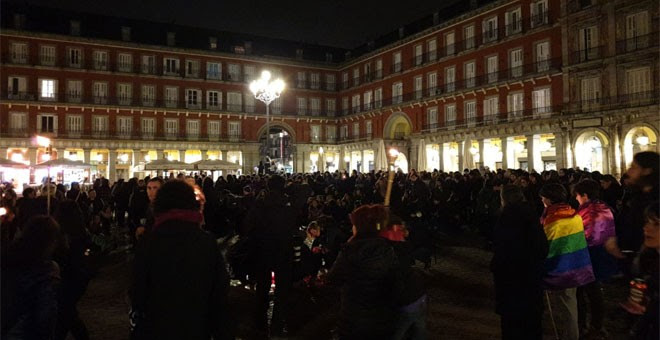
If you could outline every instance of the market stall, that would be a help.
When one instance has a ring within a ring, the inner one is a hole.
[[[3,158],[0,158],[0,182],[3,183],[7,182],[11,182],[14,187],[20,190],[26,185],[29,184],[30,175],[29,166],[23,163],[17,162]]]
[[[213,179],[216,180],[216,171],[220,172],[218,175],[222,176],[227,174],[240,173],[242,167],[239,163],[234,163],[224,160],[203,160],[192,163],[197,171],[211,171]]]
[[[155,171],[157,175],[167,177],[167,172],[173,171],[177,171],[194,170],[194,165],[185,163],[180,161],[163,159],[158,159],[144,164],[144,171]]]
[[[40,183],[49,176],[55,177],[55,183],[61,183],[65,185],[70,185],[70,183],[75,182],[82,184],[89,181],[90,177],[90,170],[93,165],[79,161],[75,161],[64,158],[59,158],[40,163],[32,167],[35,169],[35,179]]]

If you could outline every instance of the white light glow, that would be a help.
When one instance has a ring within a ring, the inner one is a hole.
[[[146,154],[144,157],[145,162],[150,162],[151,159],[150,158],[149,154]]]
[[[44,154],[41,156],[42,162],[44,162],[49,161],[51,158],[52,157],[48,154]]]
[[[325,152],[324,151],[323,147],[319,147],[319,152],[321,155]]]
[[[97,154],[96,157],[96,161],[98,162],[102,162],[103,160],[103,155],[101,154]]]
[[[118,157],[120,161],[124,163],[128,162],[128,154],[122,154]]]
[[[601,143],[599,139],[595,136],[593,137],[587,141],[587,145],[592,149],[596,149],[601,147]]]
[[[50,146],[51,142],[50,138],[45,137],[41,136],[36,136],[35,141],[36,139],[36,144],[43,147],[47,147]]]
[[[350,156],[346,155],[344,158],[345,163],[346,162],[350,162],[351,159]]]
[[[394,158],[398,157],[399,153],[397,149],[391,148],[393,149],[389,149],[389,151],[388,151],[390,156]]]
[[[76,161],[78,160],[78,156],[77,153],[73,153],[69,154],[69,155],[68,159],[72,161]]]
[[[212,156],[208,156],[208,159],[212,161],[215,161],[217,157],[214,155],[210,155]]]
[[[642,135],[642,136],[637,137],[635,141],[636,141],[637,144],[643,146],[647,146],[649,143],[649,137],[645,136]]]
[[[550,150],[552,146],[550,142],[546,141],[540,144],[540,151],[545,152]]]
[[[22,153],[13,153],[11,157],[11,160],[15,162],[22,163],[23,163],[23,157]]]
[[[469,150],[469,151],[472,155],[476,155],[478,153],[478,149],[474,147],[471,147]]]

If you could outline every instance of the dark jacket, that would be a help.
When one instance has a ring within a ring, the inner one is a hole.
[[[339,255],[327,277],[327,283],[341,287],[341,305],[339,313],[339,334],[345,339],[386,339],[392,335],[397,306],[394,292],[400,290],[401,281],[398,274],[399,264],[394,250],[387,240],[376,235],[369,237],[356,237],[347,244]]]
[[[214,238],[203,231],[194,223],[171,220],[160,225],[147,236],[143,245],[136,250],[133,282],[131,292],[133,310],[138,312],[144,317],[139,319],[133,334],[133,339],[211,339],[229,339],[231,321],[227,312],[227,298],[229,282],[224,261]]]
[[[415,263],[415,259],[413,253],[414,249],[411,243],[407,241],[389,241],[397,256],[399,267],[397,271],[401,281],[401,285],[397,288],[400,290],[396,292],[396,304],[401,307],[409,305],[419,299],[426,294],[426,291],[422,275],[417,269],[413,267]]]
[[[530,205],[525,203],[504,206],[495,228],[493,243],[494,255],[491,262],[491,269],[493,273],[496,298],[496,312],[501,315],[510,317],[525,315],[529,313],[543,313],[542,286],[542,279],[544,275],[544,262],[548,252],[548,243],[542,228]]]

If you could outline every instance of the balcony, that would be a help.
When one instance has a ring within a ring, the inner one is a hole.
[[[659,36],[658,32],[654,32],[649,34],[643,35],[616,41],[616,48],[617,54],[622,54],[642,50],[653,47],[657,47],[659,44]]]
[[[534,28],[539,27],[545,25],[549,23],[548,10],[545,10],[538,13],[534,14],[530,17],[530,22],[531,28]]]
[[[594,47],[590,47],[582,50],[576,51],[571,54],[571,60],[570,58],[571,65],[576,64],[592,61],[603,58],[604,56],[605,46],[596,46]]]
[[[8,136],[13,137],[27,137],[29,136],[29,132],[27,128],[23,127],[19,128],[11,128],[11,126],[8,130]]]
[[[307,89],[308,87],[308,82],[305,80],[298,79],[296,83],[296,88],[303,89]]]
[[[569,114],[590,114],[596,112],[600,112],[612,110],[619,110],[644,106],[657,105],[658,103],[657,89],[654,91],[645,91],[621,95],[613,97],[606,97],[594,99],[573,101],[565,108],[565,112]]]
[[[509,112],[505,112],[502,116],[498,114],[490,114],[485,116],[469,117],[425,124],[422,129],[423,132],[432,132],[457,129],[458,128],[468,128],[484,126],[489,126],[500,123],[512,123],[529,120],[544,118],[550,118],[561,114],[561,106],[550,106],[541,108],[527,109]],[[538,115],[542,112],[542,116]]]
[[[519,19],[512,22],[505,26],[505,28],[506,36],[510,36],[515,34],[520,33],[523,31],[523,23],[522,19]]]
[[[244,80],[241,74],[239,73],[226,73],[223,75],[223,79],[224,81],[235,82],[244,82]]]
[[[400,63],[394,63],[391,68],[391,74],[398,73],[402,72],[403,70],[403,63],[399,62]]]

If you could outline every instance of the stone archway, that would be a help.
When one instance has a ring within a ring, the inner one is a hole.
[[[387,120],[383,131],[383,135],[385,139],[402,139],[407,136],[412,132],[412,122],[408,116],[403,112],[395,112]]]
[[[286,131],[291,137],[292,144],[297,140],[295,130],[292,126],[284,122],[280,121],[271,121],[269,126],[270,130],[278,129]],[[266,124],[264,123],[257,132],[256,136],[258,141],[261,141],[266,131]]]
[[[632,161],[634,154],[644,151],[658,151],[659,146],[658,143],[658,133],[652,126],[645,124],[638,124],[629,129],[627,133],[624,134],[623,143],[623,159],[627,167]]]
[[[600,129],[593,128],[595,129],[587,129],[580,132],[575,139],[573,144],[573,148],[575,156],[575,165],[580,168],[585,168],[591,171],[598,171],[602,173],[609,173],[610,169],[610,151],[609,153],[610,138],[606,132]]]
[[[269,127],[270,134],[267,145],[266,140],[266,123],[257,131],[257,138],[260,146],[259,157],[261,161],[269,171],[278,171],[293,172],[295,153],[295,142],[296,138],[295,131],[291,126],[280,121],[276,122],[270,122]],[[260,166],[259,172],[264,171],[264,167]]]

